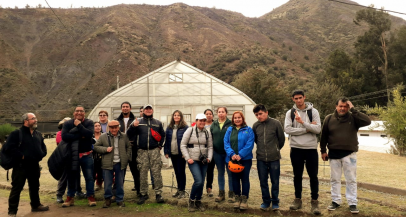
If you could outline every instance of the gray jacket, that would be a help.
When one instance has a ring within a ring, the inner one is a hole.
[[[200,153],[205,154],[207,155],[210,161],[212,161],[213,151],[213,147],[212,136],[210,132],[210,131],[205,128],[201,131],[195,125],[194,127],[190,127],[187,129],[183,136],[181,143],[181,151],[186,161],[190,159],[194,160],[195,161],[200,161],[199,159]],[[205,147],[206,143],[206,134],[208,139],[207,143],[207,147]],[[192,133],[192,128],[193,128],[193,135],[191,135]],[[199,140],[197,137],[198,134]],[[188,144],[192,144],[188,146]]]
[[[318,142],[316,134],[319,134],[321,131],[321,123],[319,114],[317,110],[313,107],[312,103],[305,102],[306,108],[300,111],[294,104],[293,108],[298,112],[302,119],[304,123],[302,124],[298,123],[294,119],[292,127],[291,110],[286,113],[285,122],[285,132],[290,135],[290,146],[294,148],[307,149],[317,149]],[[312,125],[307,114],[307,110],[312,110],[312,121],[317,123]]]
[[[94,145],[94,150],[98,153],[102,154],[102,169],[111,170],[113,169],[114,149],[114,137],[109,133],[103,133]],[[118,141],[119,153],[121,165],[121,170],[126,169],[130,157],[132,146],[126,134],[119,132],[118,133]],[[108,137],[110,139],[111,147],[113,147],[113,150],[111,152],[107,152],[107,148],[110,147],[110,143],[109,145]]]
[[[255,142],[257,145],[256,155],[257,160],[265,161],[266,162],[275,161],[281,159],[280,150],[284,146],[285,138],[284,133],[281,124],[278,120],[268,117],[268,119],[263,122],[258,122],[260,121],[255,122],[252,128],[254,132],[255,136]]]

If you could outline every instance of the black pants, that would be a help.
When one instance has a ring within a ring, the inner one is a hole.
[[[171,159],[173,166],[176,178],[178,191],[183,191],[185,190],[186,182],[186,174],[185,170],[186,166],[186,162],[184,158],[183,158],[181,154],[177,155],[171,155]]]
[[[208,165],[206,177],[206,189],[211,188],[212,188],[213,180],[214,176],[214,172],[215,164],[214,158],[212,158],[212,160]]]
[[[9,214],[16,214],[18,210],[19,201],[21,192],[25,184],[26,180],[28,180],[29,190],[29,194],[31,202],[31,207],[36,208],[40,205],[39,190],[40,182],[39,184],[40,173],[39,162],[25,162],[25,161],[19,165],[14,167],[12,171],[12,176],[11,174],[12,181],[11,185],[12,185],[11,191],[9,197]]]
[[[94,158],[94,179],[96,180],[96,184],[98,185],[102,185],[103,181],[103,171],[101,167],[102,165],[101,159]]]
[[[318,194],[319,190],[318,173],[318,163],[319,159],[317,149],[307,149],[291,148],[290,156],[293,169],[294,176],[295,198],[302,198],[302,179],[303,175],[304,167],[305,166],[310,179],[311,197],[313,200],[317,200],[319,195]]]
[[[134,149],[132,153],[132,161],[129,162],[130,170],[132,174],[134,182],[134,187],[138,194],[140,191],[140,174],[138,169],[137,166],[136,157],[137,159],[137,149]]]
[[[65,193],[67,186],[68,178],[68,174],[69,170],[65,170],[62,175],[59,181],[58,180],[56,195],[59,196],[63,196]],[[78,176],[77,183],[77,192],[82,192],[81,183],[81,176]]]

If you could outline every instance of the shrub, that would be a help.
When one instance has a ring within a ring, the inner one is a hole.
[[[288,56],[287,55],[283,55],[282,58],[285,62],[286,61],[288,60]]]
[[[289,51],[292,51],[292,47],[290,45],[289,47]]]
[[[304,59],[309,60],[309,57],[306,55],[304,55]]]
[[[8,135],[17,128],[15,127],[10,124],[7,123],[5,124],[0,125],[0,142],[2,143],[4,142],[7,135]]]

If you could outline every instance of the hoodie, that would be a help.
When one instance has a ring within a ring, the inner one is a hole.
[[[318,141],[317,143],[317,138],[316,134],[319,134],[321,131],[321,125],[320,116],[317,110],[313,108],[313,104],[309,102],[305,102],[306,107],[302,110],[298,109],[296,105],[292,106],[298,112],[304,123],[302,124],[298,123],[294,119],[292,127],[291,110],[287,111],[285,119],[285,133],[289,134],[290,138],[290,145],[292,148],[309,149],[317,149]],[[312,125],[307,114],[307,110],[312,110],[312,121],[317,123]]]

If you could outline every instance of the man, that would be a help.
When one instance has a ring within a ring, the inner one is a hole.
[[[143,117],[139,120],[136,119],[127,131],[129,138],[138,138],[138,153],[137,162],[140,173],[140,190],[141,196],[137,204],[143,204],[148,198],[148,171],[151,170],[154,181],[154,186],[156,197],[156,201],[159,203],[163,203],[162,190],[163,185],[162,182],[161,170],[162,166],[160,150],[165,140],[165,133],[162,124],[159,120],[153,118],[153,109],[152,105],[145,105],[143,112]]]
[[[111,203],[111,199],[113,196],[112,188],[113,182],[113,177],[115,178],[116,196],[116,202],[119,207],[125,207],[124,201],[124,191],[123,187],[124,179],[124,170],[126,169],[131,149],[131,145],[126,134],[119,132],[119,122],[115,120],[108,122],[109,133],[102,134],[99,139],[94,146],[94,150],[99,153],[103,155],[102,162],[103,175],[105,179],[104,194],[105,202],[103,206],[105,208],[110,207]]]
[[[28,180],[30,200],[31,200],[31,208],[32,212],[44,211],[48,211],[50,207],[40,204],[39,190],[40,168],[39,162],[47,155],[47,150],[41,133],[36,130],[37,126],[37,117],[32,113],[27,113],[22,116],[23,126],[19,129],[12,132],[9,136],[3,148],[5,154],[11,156],[15,159],[18,159],[13,167],[12,174],[11,191],[9,197],[9,203],[8,216],[16,216],[18,209],[21,191],[23,190],[26,180]]]
[[[102,129],[102,133],[110,132],[109,131],[108,125],[107,127],[109,121],[108,118],[108,112],[103,110],[100,110],[98,116],[99,114],[99,121]]]
[[[302,208],[302,181],[304,166],[305,166],[310,179],[311,197],[311,212],[316,215],[320,215],[321,213],[318,207],[318,193],[319,189],[318,176],[318,159],[317,147],[318,143],[316,134],[319,134],[321,130],[321,125],[319,113],[310,102],[305,102],[306,97],[303,90],[295,90],[292,94],[292,99],[296,105],[286,113],[285,122],[285,132],[290,135],[290,145],[291,149],[290,156],[293,169],[294,177],[295,198],[290,208],[292,210],[297,210]]]
[[[71,169],[68,173],[68,187],[67,198],[62,206],[67,207],[74,205],[74,197],[77,186],[75,181],[80,175],[80,168],[82,168],[82,172],[85,179],[86,187],[86,195],[88,199],[88,206],[96,206],[96,202],[94,196],[94,180],[93,176],[94,168],[94,162],[92,156],[92,140],[94,129],[93,121],[85,118],[85,110],[83,106],[78,105],[75,109],[73,114],[74,118],[65,122],[62,129],[62,140],[71,143],[72,155],[72,160]]]
[[[126,101],[121,104],[121,108],[122,112],[118,118],[116,119],[120,124],[120,131],[125,134],[128,129],[130,124],[134,121],[135,117],[133,113],[131,111],[131,104],[128,102]]]
[[[137,138],[128,137],[130,141],[133,146],[132,148],[132,152],[129,161],[129,165],[131,173],[133,177],[134,183],[134,187],[131,191],[136,191],[139,198],[140,194],[140,184],[139,171],[137,167],[137,163],[136,161],[138,148],[137,147]],[[121,104],[121,108],[122,112],[118,118],[116,119],[120,124],[120,130],[122,133],[126,133],[126,132],[130,126],[131,123],[136,119],[134,114],[131,111],[131,104],[126,101]],[[142,111],[141,107],[140,109],[140,113]]]
[[[368,116],[356,110],[348,98],[342,97],[336,101],[336,109],[333,114],[327,116],[324,121],[321,135],[320,146],[323,160],[326,161],[330,158],[331,178],[331,188],[332,202],[328,209],[328,210],[332,211],[341,206],[341,180],[342,170],[344,170],[344,176],[346,180],[346,197],[351,213],[355,214],[359,213],[357,206],[357,194],[356,171],[356,166],[357,158],[356,153],[358,150],[358,140],[357,133],[359,128],[370,125],[371,121]],[[330,151],[327,154],[326,150],[326,145]]]
[[[140,107],[140,112],[139,117],[142,118],[143,114],[143,106]]]
[[[260,208],[264,210],[270,207],[272,201],[272,208],[274,211],[279,209],[279,188],[280,166],[280,157],[281,159],[280,149],[284,146],[285,138],[282,126],[278,120],[268,117],[268,112],[265,106],[260,103],[253,108],[253,111],[258,121],[254,123],[252,128],[255,135],[255,142],[257,145],[257,149],[256,153],[257,157],[257,167],[263,202]],[[272,186],[271,191],[272,199],[269,192],[268,181],[270,175]]]

